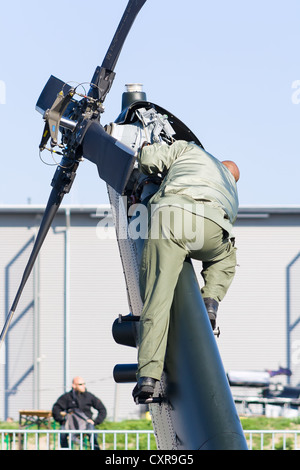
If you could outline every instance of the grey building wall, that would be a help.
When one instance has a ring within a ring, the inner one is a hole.
[[[70,226],[66,229],[67,221],[65,209],[61,209],[57,215],[42,248],[33,272],[25,288],[5,342],[5,364],[0,365],[1,395],[0,420],[12,415],[17,420],[19,409],[50,409],[58,396],[71,388],[72,377],[80,374],[86,381],[88,389],[102,399],[108,410],[109,418],[138,417],[138,408],[131,399],[131,385],[123,385],[120,393],[111,375],[116,362],[121,362],[126,354],[125,361],[136,362],[136,351],[132,348],[123,352],[123,347],[115,344],[111,332],[112,323],[119,314],[129,314],[123,273],[113,227],[109,230],[112,236],[103,235],[104,229],[97,227],[105,208],[89,207],[70,207]],[[4,322],[4,312],[8,312],[16,293],[24,269],[31,251],[43,209],[28,206],[19,208],[4,208],[0,209],[1,316],[1,329]]]
[[[257,370],[277,370],[279,366],[288,367],[292,370],[291,385],[296,385],[300,382],[299,347],[300,332],[299,328],[300,308],[299,288],[300,282],[300,213],[298,207],[248,208],[241,208],[235,231],[236,237],[238,261],[237,273],[228,295],[221,304],[219,318],[222,333],[218,341],[226,370],[232,369]],[[285,383],[284,377],[279,378]]]
[[[123,272],[108,206],[65,206],[60,209],[50,230],[20,301],[5,343],[5,363],[0,365],[0,420],[10,416],[17,420],[19,409],[50,409],[58,396],[70,389],[73,376],[80,375],[84,377],[88,389],[102,399],[107,408],[109,419],[139,418],[140,408],[135,405],[131,397],[132,384],[115,385],[112,375],[114,365],[119,362],[136,362],[136,350],[115,344],[111,334],[112,323],[119,314],[129,314]],[[299,286],[300,278],[300,207],[242,207],[240,211],[235,230],[239,264],[235,279],[228,294],[219,307],[219,324],[222,335],[217,339],[225,370],[276,370],[280,365],[292,368],[291,384],[296,385],[300,380],[300,345],[299,324],[300,302]],[[36,236],[44,207],[28,206],[0,206],[0,281],[1,289],[0,312],[0,328],[12,303]],[[201,285],[201,263],[195,262],[195,268]]]

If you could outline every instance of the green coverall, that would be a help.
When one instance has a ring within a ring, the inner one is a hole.
[[[238,197],[235,179],[228,169],[218,160],[195,144],[184,141],[176,141],[170,146],[163,144],[154,144],[143,148],[138,158],[140,170],[147,175],[161,174],[164,179],[158,191],[149,202],[148,207],[151,222],[148,231],[148,237],[145,241],[140,268],[140,288],[143,306],[140,322],[140,337],[138,355],[138,368],[137,377],[151,377],[160,381],[163,368],[167,342],[170,312],[176,285],[186,257],[202,260],[204,285],[201,291],[203,298],[212,298],[220,302],[224,297],[234,277],[236,262],[236,250],[231,241],[233,237],[232,228],[237,216],[238,206]]]

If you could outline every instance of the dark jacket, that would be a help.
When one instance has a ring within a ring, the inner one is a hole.
[[[63,423],[65,418],[59,413],[63,412],[67,412],[75,408],[79,409],[84,412],[86,416],[94,421],[95,425],[102,423],[105,418],[107,414],[106,409],[101,400],[91,393],[87,391],[83,393],[78,393],[73,390],[62,395],[61,395],[53,406],[52,410],[52,414],[54,419],[61,424]],[[97,418],[93,419],[93,414],[91,408],[93,408],[98,411]]]

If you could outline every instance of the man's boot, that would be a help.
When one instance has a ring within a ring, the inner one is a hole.
[[[137,383],[133,390],[132,395],[134,399],[135,403],[136,402],[140,399],[144,400],[152,397],[154,392],[155,385],[157,381],[157,380],[150,377],[140,377],[142,378],[138,379]]]
[[[205,298],[203,299],[206,307],[210,322],[211,322],[212,329],[215,330],[216,326],[216,322],[218,306],[218,302],[215,300],[211,298]]]

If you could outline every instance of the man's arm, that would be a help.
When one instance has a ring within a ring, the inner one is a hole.
[[[104,405],[100,399],[94,396],[93,395],[92,401],[92,405],[98,412],[98,414],[94,421],[94,423],[95,425],[100,424],[103,422],[107,415],[107,411]]]
[[[52,410],[53,419],[61,424],[64,422],[65,418],[67,403],[64,395],[60,396],[62,397],[59,397],[55,404],[53,405]]]
[[[176,141],[171,145],[163,144],[159,143],[155,143],[147,146],[144,146],[138,156],[139,169],[143,173],[147,175],[155,175],[160,174],[164,176],[167,172],[174,161],[183,152],[187,145],[187,141]]]

